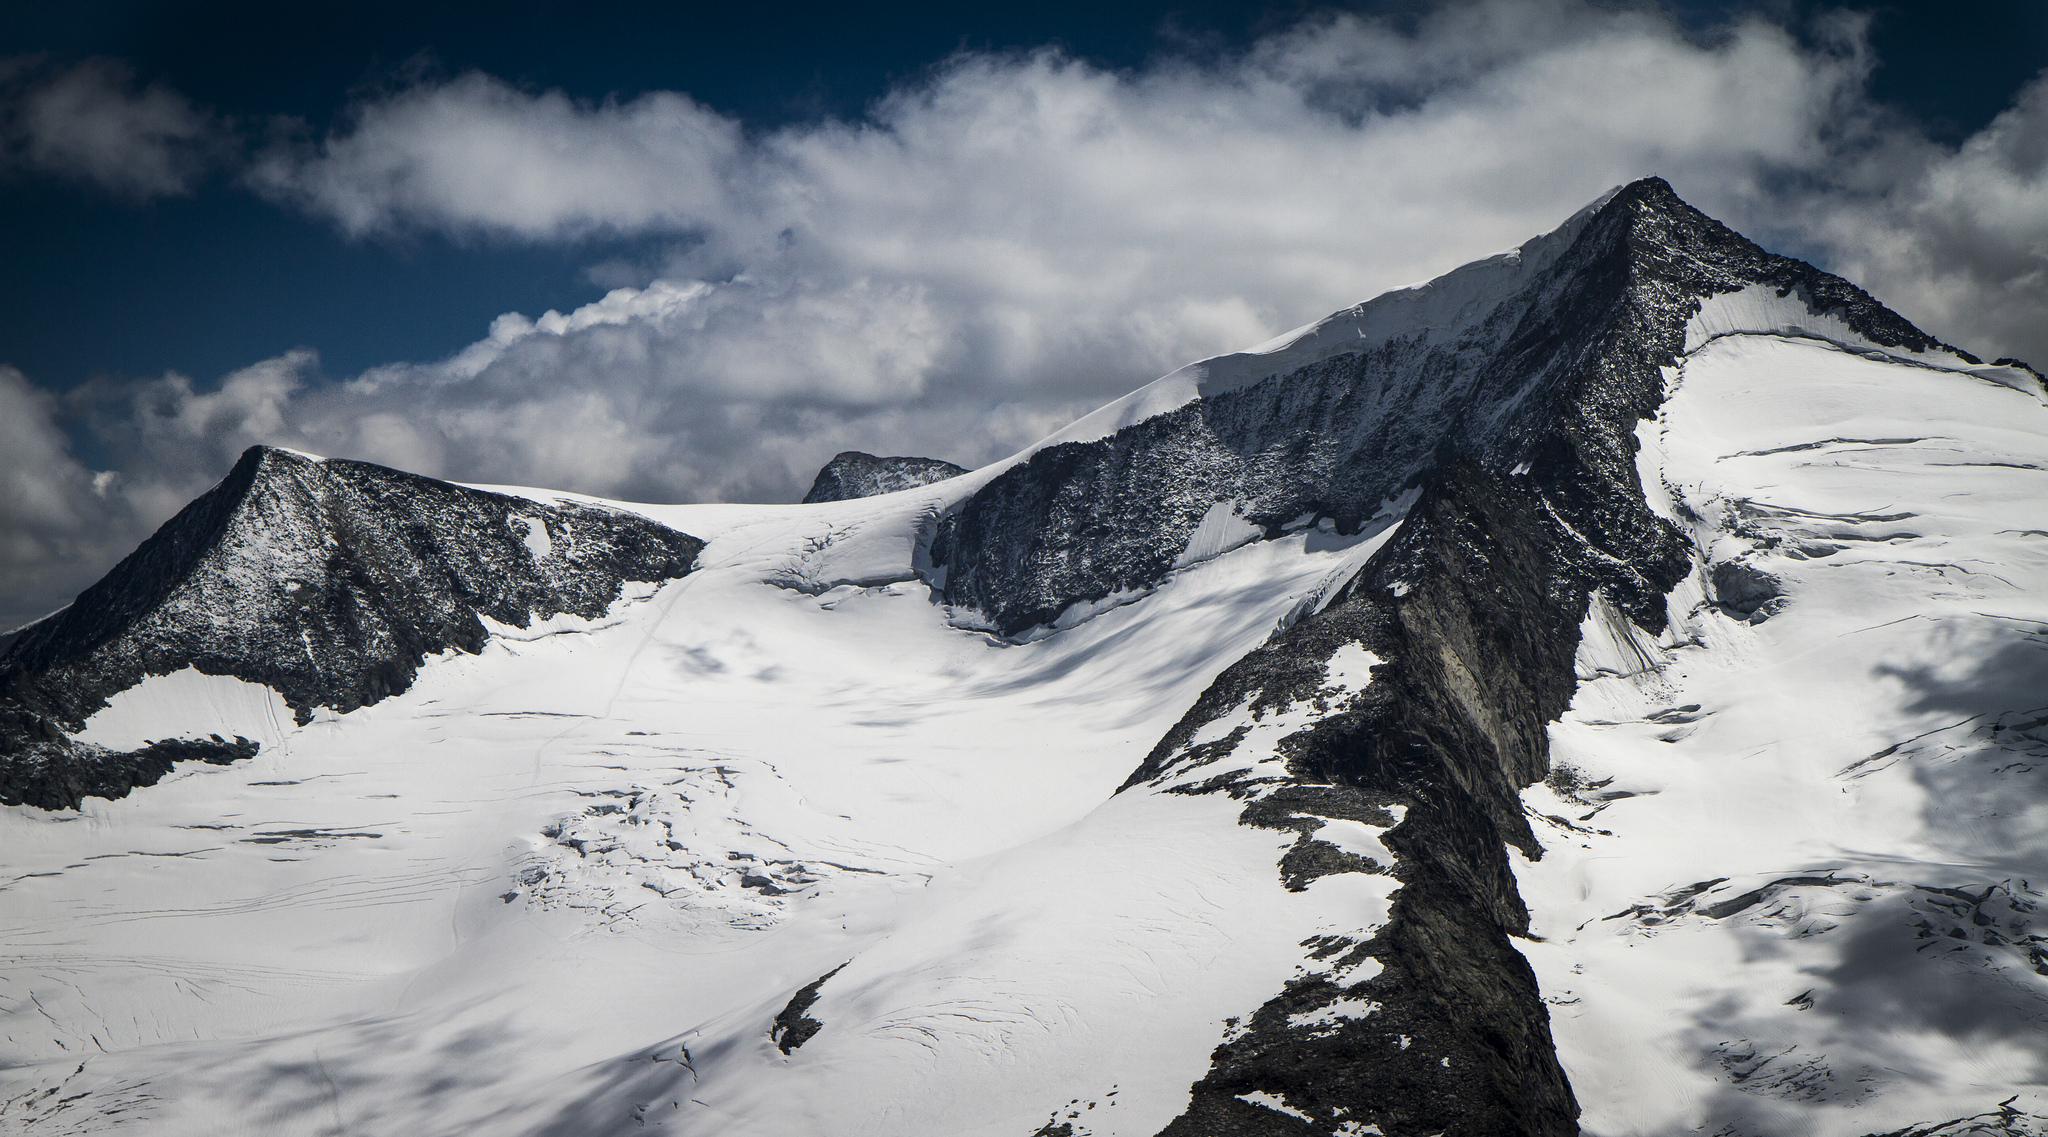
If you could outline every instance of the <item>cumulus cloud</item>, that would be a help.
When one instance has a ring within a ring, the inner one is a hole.
[[[810,122],[754,134],[679,93],[591,103],[471,74],[375,96],[353,108],[330,135],[267,152],[247,176],[258,191],[359,235],[426,231],[510,241],[571,242],[595,234],[641,238],[640,259],[592,266],[591,279],[635,282],[569,314],[502,315],[479,341],[447,360],[394,364],[328,383],[304,352],[262,362],[204,390],[179,377],[92,388],[73,406],[132,459],[131,491],[147,517],[258,439],[465,480],[546,485],[645,500],[794,500],[822,461],[841,448],[928,455],[971,464],[994,459],[1180,363],[1247,344],[1544,232],[1611,186],[1656,172],[1692,202],[1773,247],[1823,258],[1937,333],[1973,351],[2046,359],[2048,96],[2038,83],[2003,117],[1958,149],[1939,146],[1868,101],[1871,59],[1858,20],[1842,16],[1805,40],[1754,18],[1699,40],[1652,12],[1498,0],[1447,5],[1406,26],[1335,14],[1306,21],[1217,60],[1164,59],[1137,71],[1110,71],[1052,52],[959,55],[879,101],[858,121]]]
[[[1865,284],[1906,314],[1962,346],[1994,354],[2011,354],[2048,368],[2048,201],[2048,74],[2023,87],[2013,106],[1953,151],[1906,135],[1853,165],[1839,190],[1800,202],[1799,219],[1829,251],[1836,270]]]
[[[28,169],[85,182],[123,197],[146,198],[186,193],[224,152],[227,137],[225,125],[178,93],[158,83],[139,88],[131,71],[118,61],[96,57],[58,71],[31,57],[0,61],[0,168]]]
[[[354,108],[347,127],[316,145],[275,150],[256,163],[247,176],[255,187],[330,217],[353,235],[409,224],[443,229],[499,231],[528,236],[552,236],[598,228],[677,228],[729,214],[725,183],[742,147],[738,125],[676,92],[654,92],[628,102],[580,103],[556,91],[531,96],[497,79],[473,73],[445,83],[410,89]]]

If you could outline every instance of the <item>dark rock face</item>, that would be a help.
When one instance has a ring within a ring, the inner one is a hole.
[[[174,739],[155,741],[136,751],[120,752],[71,739],[51,721],[16,707],[0,707],[0,804],[15,805],[26,803],[44,808],[77,808],[85,797],[121,798],[136,787],[153,785],[172,770],[177,761],[194,761],[222,765],[255,756],[260,744],[238,736],[230,741],[215,735],[205,739]]]
[[[921,486],[948,479],[967,472],[966,468],[941,460],[918,457],[880,457],[856,451],[847,451],[838,454],[822,467],[802,502],[806,504],[863,498]]]
[[[1312,969],[1245,1017],[1242,1031],[1219,1047],[1187,1110],[1162,1135],[1335,1133],[1343,1121],[1377,1124],[1384,1133],[1575,1134],[1577,1106],[1554,1052],[1535,976],[1510,939],[1529,930],[1505,851],[1508,844],[1540,857],[1517,794],[1548,771],[1546,724],[1570,703],[1578,628],[1593,589],[1661,592],[1683,576],[1690,562],[1681,536],[1646,512],[1620,533],[1578,529],[1589,517],[1568,479],[1489,474],[1472,462],[1454,461],[1437,468],[1399,532],[1328,609],[1290,629],[1225,672],[1131,779],[1163,781],[1187,768],[1188,740],[1207,721],[1319,697],[1327,659],[1345,645],[1361,645],[1380,659],[1372,684],[1284,743],[1287,776],[1229,777],[1175,787],[1182,793],[1227,793],[1247,803],[1241,823],[1305,831],[1277,868],[1284,885],[1295,888],[1335,871],[1390,872],[1401,882],[1387,923],[1368,939],[1331,936],[1305,946],[1325,970]],[[1324,818],[1370,820],[1399,811],[1402,819],[1381,838],[1397,859],[1392,866],[1351,863],[1312,836]],[[1239,1099],[1256,1090],[1318,1120],[1317,1127]],[[1341,1002],[1376,1008],[1362,1017],[1330,1015],[1311,1028],[1293,1025]],[[1633,546],[1645,578],[1626,581],[1610,557]],[[1346,975],[1371,960],[1378,974],[1355,982]]]
[[[303,724],[318,706],[344,713],[408,689],[425,657],[451,648],[475,653],[488,639],[483,616],[517,628],[562,612],[594,619],[619,597],[624,582],[669,580],[689,573],[703,542],[640,517],[582,505],[544,505],[356,462],[310,458],[257,446],[211,491],[194,501],[62,612],[18,632],[0,651],[0,706],[13,712],[15,727],[0,718],[0,802],[75,807],[78,795],[119,796],[131,784],[150,784],[144,751],[125,757],[137,775],[126,784],[112,771],[118,757],[47,738],[50,726],[73,732],[112,695],[145,679],[191,667],[277,689]]]
[[[1449,335],[1422,330],[1206,398],[1098,441],[1050,446],[994,479],[941,521],[930,551],[948,602],[977,609],[1004,635],[1053,620],[1068,605],[1155,583],[1168,571],[1213,502],[1238,499],[1243,518],[1272,532],[1302,514],[1333,517],[1345,533],[1453,451],[1503,472],[1550,444],[1583,450],[1605,478],[1633,459],[1621,439],[1660,399],[1656,368],[1682,351],[1685,323],[1705,297],[1763,283],[1802,297],[1813,311],[1835,313],[1875,343],[1923,349],[1942,346],[1852,285],[1802,262],[1770,254],[1679,200],[1664,182],[1653,178],[1622,189],[1583,224],[1549,264]]]
[[[817,1000],[824,984],[844,968],[844,963],[823,975],[797,992],[783,1010],[776,1015],[770,1030],[770,1037],[785,1056],[800,1047],[821,1029],[824,1023],[808,1016],[808,1010]]]
[[[1505,850],[1541,857],[1517,795],[1549,772],[1547,726],[1571,701],[1579,628],[1597,591],[1646,631],[1664,629],[1663,595],[1689,572],[1695,554],[1684,535],[1647,509],[1634,464],[1634,426],[1662,401],[1661,367],[1674,362],[1700,298],[1760,281],[1800,295],[1880,344],[1932,348],[1933,341],[1847,283],[1758,248],[1685,205],[1655,180],[1627,187],[1589,221],[1567,252],[1498,319],[1512,326],[1482,356],[1417,362],[1463,392],[1432,437],[1390,452],[1375,420],[1365,419],[1368,446],[1322,436],[1324,418],[1294,447],[1245,445],[1252,419],[1191,406],[1151,426],[1172,457],[1160,459],[1118,437],[1043,454],[992,483],[955,523],[956,582],[1003,625],[1033,622],[1077,590],[1141,578],[1172,555],[1128,527],[1110,544],[1076,548],[1103,531],[1060,527],[1103,492],[1138,525],[1146,504],[1122,488],[1182,461],[1202,486],[1281,503],[1255,521],[1303,508],[1354,519],[1401,477],[1422,487],[1400,530],[1327,605],[1226,670],[1127,782],[1245,800],[1240,823],[1302,833],[1277,867],[1281,885],[1297,889],[1334,872],[1390,872],[1400,882],[1386,924],[1366,937],[1327,936],[1307,943],[1312,967],[1240,1020],[1165,1136],[1333,1134],[1363,1123],[1388,1133],[1575,1135],[1577,1104],[1555,1054],[1534,973],[1512,943],[1529,929]],[[1227,755],[1246,732],[1193,746],[1196,731],[1319,700],[1330,709],[1277,746],[1285,762],[1201,780],[1198,769]],[[1374,390],[1401,381],[1361,355],[1232,394],[1279,411],[1285,383],[1322,388],[1340,375]],[[1381,866],[1313,839],[1325,819],[1373,820],[1400,815],[1380,836],[1396,863]],[[1352,644],[1380,659],[1363,691],[1328,686],[1328,660]],[[1187,505],[1181,498],[1164,503],[1166,546]],[[1252,1092],[1285,1101],[1289,1114],[1243,1099]],[[1307,480],[1292,491],[1278,472],[1291,466]]]

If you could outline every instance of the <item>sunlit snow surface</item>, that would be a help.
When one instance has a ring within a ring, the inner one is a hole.
[[[1249,545],[1234,502],[1219,503],[1158,589],[1116,595],[1005,642],[938,604],[915,575],[919,527],[1004,467],[912,491],[820,506],[628,507],[711,541],[693,576],[628,594],[605,618],[495,627],[484,653],[432,660],[406,695],[298,727],[266,689],[186,671],[121,694],[86,731],[110,745],[211,730],[262,738],[251,762],[183,768],[157,786],[74,813],[0,809],[0,1124],[31,1133],[900,1135],[1024,1137],[1057,1118],[1078,1134],[1150,1136],[1183,1109],[1217,1042],[1296,974],[1311,936],[1366,936],[1384,920],[1394,877],[1352,871],[1284,890],[1276,865],[1296,834],[1243,826],[1228,796],[1116,789],[1222,668],[1317,606],[1395,531],[1403,500],[1357,538],[1313,526]],[[1558,775],[1524,795],[1547,854],[1517,867],[1539,939],[1520,942],[1539,975],[1590,1134],[1863,1135],[2011,1107],[2047,1113],[2048,943],[2035,940],[2048,874],[2048,485],[2048,416],[2026,374],[1940,355],[1889,357],[1785,299],[1752,291],[1704,309],[1639,459],[1652,505],[1696,534],[1704,563],[1671,598],[1672,631],[1655,643],[1597,602],[1580,652],[1581,691],[1553,738]],[[1319,713],[1303,704],[1265,714],[1229,761],[1281,763],[1280,739]],[[1715,568],[1737,561],[1782,594],[1748,613],[1715,604]],[[1105,410],[1119,422],[1195,396],[1206,375],[1184,372]],[[785,1054],[769,1029],[795,993],[830,972],[806,1014],[823,1027]],[[1367,328],[1370,305],[1261,350],[1318,352]],[[1392,859],[1374,826],[1331,822],[1319,836],[1358,856]],[[1329,661],[1331,687],[1362,689],[1377,659],[1354,646]],[[1462,300],[1443,289],[1398,301],[1457,317]]]
[[[151,789],[71,813],[0,810],[6,921],[0,933],[6,1120],[40,1133],[134,1128],[165,1134],[512,1133],[893,1134],[1029,1134],[1070,1102],[1097,1102],[1084,1132],[1151,1134],[1180,1111],[1230,1018],[1259,1005],[1293,975],[1311,935],[1368,930],[1383,919],[1390,879],[1350,873],[1287,893],[1275,867],[1294,835],[1241,827],[1231,799],[1116,789],[1219,670],[1296,617],[1391,534],[1391,519],[1356,539],[1312,530],[1191,562],[1153,591],[1021,644],[991,639],[934,604],[908,570],[916,525],[952,487],[814,507],[670,507],[648,511],[711,542],[693,576],[631,595],[603,619],[496,628],[483,654],[433,660],[403,697],[296,728],[263,688],[189,672],[150,680],[95,717],[87,734],[123,744],[176,729],[266,736],[258,758],[229,767],[186,767]],[[794,992],[844,963],[808,1013],[826,1028],[785,1056],[767,1030]]]
[[[1524,795],[1547,855],[1517,869],[1542,942],[1522,945],[1541,977],[1561,1055],[1593,1134],[1868,1134],[1983,1113],[2015,1093],[2012,1110],[2048,1114],[2048,895],[2048,415],[2016,371],[1897,365],[1813,338],[1725,334],[1705,341],[1669,379],[1670,397],[1639,458],[1653,504],[1692,529],[1711,563],[1671,597],[1672,632],[1654,645],[1602,606],[1589,618],[1575,705],[1551,733],[1556,776]],[[1712,564],[1740,558],[1783,583],[1755,623],[1710,603]]]

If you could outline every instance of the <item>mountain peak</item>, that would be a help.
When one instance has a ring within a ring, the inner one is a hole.
[[[703,542],[638,515],[568,502],[545,505],[354,461],[320,458],[272,446],[247,449],[220,483],[188,505],[65,610],[19,631],[0,651],[0,703],[76,731],[115,694],[151,677],[189,668],[271,687],[304,723],[318,706],[345,712],[406,690],[425,657],[451,649],[477,653],[489,637],[485,619],[517,628],[562,613],[595,619],[620,597],[627,582],[663,582],[689,573]]]
[[[703,543],[638,516],[569,503],[545,505],[355,461],[324,459],[277,447],[251,446],[217,486],[189,504],[61,614],[25,630],[0,653],[0,689],[75,727],[113,691],[183,665],[272,685],[303,718],[317,705],[345,711],[404,689],[421,657],[452,647],[475,652],[486,638],[480,616],[518,627],[563,611],[593,618],[617,597],[625,580],[663,581],[686,573]]]
[[[948,602],[980,612],[1003,635],[1054,622],[1070,606],[1151,587],[1178,565],[1205,516],[1225,502],[1239,522],[1271,538],[1297,523],[1325,517],[1348,534],[1454,454],[1502,472],[1563,448],[1583,456],[1616,487],[1633,484],[1633,426],[1662,399],[1662,371],[1703,340],[1739,331],[1818,337],[1942,366],[1972,366],[1976,359],[1942,344],[1846,281],[1796,259],[1771,254],[1683,201],[1665,180],[1650,176],[1605,194],[1548,234],[1411,288],[1397,289],[1253,349],[1189,365],[1076,423],[988,481],[943,519],[930,547]]]
[[[1957,1015],[2023,1041],[2037,1034],[2042,912],[2018,881],[2034,833],[2020,809],[2044,750],[2040,606],[2048,447],[2038,376],[1954,354],[1835,277],[1762,250],[1649,180],[1620,187],[1523,247],[1341,312],[1262,348],[1183,369],[1094,423],[958,480],[837,507],[539,505],[353,462],[260,447],[84,598],[0,652],[0,804],[77,805],[209,761],[142,799],[65,816],[7,809],[11,1113],[79,1130],[146,1117],[153,1131],[300,1130],[594,1134],[643,1128],[726,1137],[862,1129],[904,1134],[1531,1134],[1595,1132],[2035,1133],[2048,1114],[2022,1061],[1991,1071]],[[910,461],[848,452],[827,469],[856,481]]]

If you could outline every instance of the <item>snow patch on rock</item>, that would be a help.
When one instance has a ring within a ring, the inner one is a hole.
[[[231,676],[209,675],[188,667],[167,675],[151,676],[111,697],[106,706],[88,718],[77,739],[119,751],[133,750],[160,739],[244,736],[263,745],[266,749],[283,745],[296,728],[293,713],[276,690]]]
[[[512,519],[514,524],[523,526],[525,531],[522,540],[533,559],[537,562],[550,556],[554,549],[544,519],[527,516],[516,516]]]

